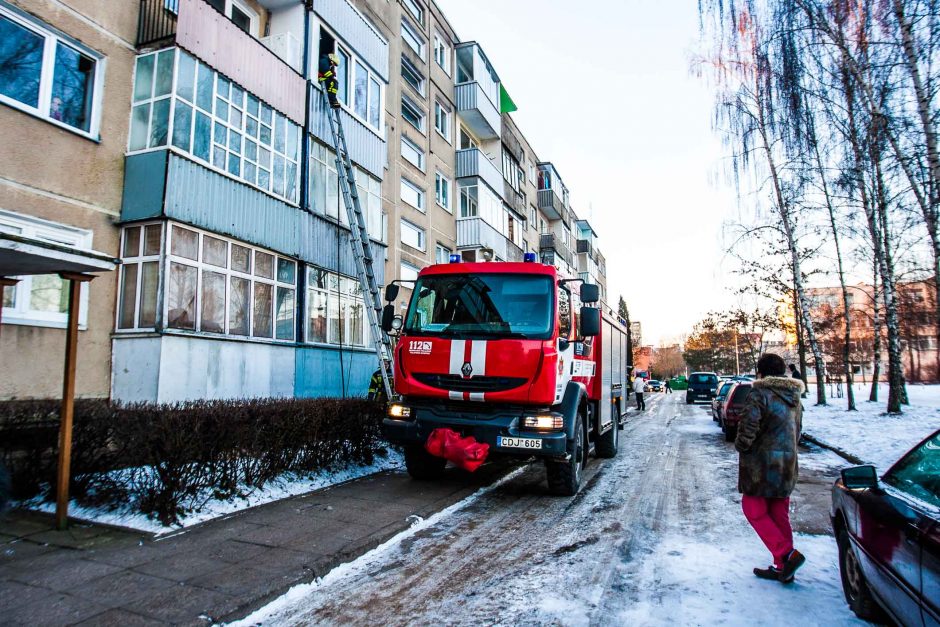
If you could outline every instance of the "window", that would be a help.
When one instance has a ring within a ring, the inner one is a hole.
[[[164,292],[165,327],[214,334],[291,341],[295,339],[296,262],[216,235],[173,224],[167,246]],[[129,236],[125,232],[125,249]]]
[[[417,129],[423,133],[425,132],[425,114],[419,107],[406,97],[402,97],[402,101],[401,110],[403,119],[404,119]]]
[[[301,130],[299,126],[239,86],[182,51],[170,49],[137,57],[129,148],[131,152],[170,146],[222,172],[293,203],[298,202],[299,166]]]
[[[90,137],[97,137],[100,114],[101,70],[100,55],[24,16],[6,9],[0,4],[0,102],[50,121]]]
[[[400,195],[402,200],[408,204],[422,211],[425,209],[424,200],[424,191],[406,179],[402,178]]]
[[[503,144],[502,149],[502,172],[504,179],[515,191],[520,192],[524,183],[524,175],[522,170],[514,156],[510,152]]]
[[[529,225],[532,230],[537,230],[538,214],[536,208],[530,206],[530,214]]]
[[[306,342],[356,346],[366,347],[371,340],[365,320],[365,309],[360,285],[357,280],[335,274],[319,268],[309,268],[308,273]]]
[[[240,0],[229,0],[226,13],[233,23],[246,33],[254,37],[259,37],[258,20],[258,14],[254,11],[245,3]]]
[[[338,180],[333,152],[325,146],[312,140],[309,163],[310,170],[308,179],[310,191],[309,196],[310,207],[313,211],[337,220],[344,225],[348,225],[348,217],[338,189]],[[358,190],[362,207],[365,214],[367,231],[372,238],[378,241],[384,241],[381,187],[381,181],[357,167],[355,171]]]
[[[425,251],[425,231],[419,227],[405,220],[401,220],[400,239],[402,243],[418,250]]]
[[[461,150],[477,148],[478,144],[471,134],[461,125],[459,135],[459,144],[458,148]]]
[[[419,33],[409,24],[405,21],[402,21],[401,28],[401,34],[403,42],[417,54],[421,59],[425,58],[424,54],[425,44],[423,39]]]
[[[486,185],[459,185],[460,218],[479,217],[505,237],[508,237],[508,214],[504,208],[502,199],[498,196]]]
[[[940,459],[940,433],[928,439],[915,448],[897,463],[884,477],[884,482],[896,489],[935,507],[940,507]]]
[[[415,281],[417,280],[420,269],[412,264],[402,261],[400,265],[400,273],[399,278],[403,281]]]
[[[435,117],[435,130],[450,143],[451,111],[438,101],[435,101],[434,107]]]
[[[402,65],[402,78],[419,94],[424,95],[425,91],[425,78],[421,73],[408,59],[403,56],[401,61]]]
[[[406,10],[410,13],[419,24],[424,24],[424,10],[418,3],[416,0],[402,0],[402,4]]]
[[[69,282],[53,274],[16,277],[19,281],[16,286],[2,288],[2,320],[4,324],[13,324],[65,328],[67,321]],[[0,232],[9,233],[81,249],[90,249],[93,232],[10,212],[0,210]],[[79,324],[83,326],[87,323],[88,288],[83,285],[79,313]]]
[[[401,151],[402,157],[420,170],[424,171],[425,167],[425,153],[418,146],[403,136],[401,139]]]
[[[356,60],[355,67],[354,94],[355,94],[354,105],[354,110],[357,116],[364,120],[368,119],[368,102],[369,74],[364,65]]]
[[[157,316],[157,300],[159,280],[160,253],[163,247],[163,227],[160,223],[125,228],[122,233],[121,252],[122,263],[120,267],[117,320],[116,328],[120,330],[139,329],[151,329],[156,326]]]
[[[339,65],[335,68],[337,81],[337,99],[348,106],[350,103],[348,97],[348,81],[350,62],[350,56],[343,48],[338,48]]]
[[[450,202],[451,188],[451,181],[440,172],[436,172],[435,177],[435,199],[438,205],[450,212],[452,211]]]
[[[439,244],[435,248],[435,263],[442,264],[449,263],[450,255],[452,254],[452,250]]]
[[[564,338],[569,338],[571,333],[572,326],[571,305],[571,295],[567,288],[561,288],[557,290],[558,298],[558,311],[559,337]]]
[[[450,60],[451,58],[451,50],[441,35],[435,33],[434,38],[434,57],[437,64],[450,76],[451,70]]]

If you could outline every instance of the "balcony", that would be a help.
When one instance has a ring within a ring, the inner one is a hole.
[[[500,114],[496,106],[486,94],[482,86],[477,82],[458,84],[455,88],[455,97],[457,105],[457,111],[462,120],[472,133],[482,140],[497,139],[501,134],[501,119]]]
[[[576,245],[576,249],[578,254],[587,254],[588,256],[593,258],[593,245],[590,240],[582,239],[578,239]]]
[[[540,236],[540,252],[551,252],[570,266],[572,263],[571,253],[568,247],[564,244],[562,240],[553,233],[542,233]]]
[[[304,80],[288,60],[279,56],[259,40],[246,33],[222,13],[204,0],[140,0],[137,43],[138,47],[155,48],[177,44],[289,117],[298,124],[303,124],[305,103]]]
[[[546,216],[550,220],[559,220],[566,216],[567,212],[562,199],[554,189],[542,189],[538,191],[538,207]]]
[[[491,248],[496,258],[506,261],[522,262],[523,258],[523,251],[505,237],[496,229],[479,217],[457,219],[457,249]]]
[[[475,148],[457,151],[456,178],[477,177],[482,178],[490,188],[498,194],[497,190],[501,191],[504,180],[498,168],[486,156],[481,150]]]

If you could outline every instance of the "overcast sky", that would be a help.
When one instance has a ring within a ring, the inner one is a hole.
[[[580,217],[589,219],[599,235],[599,244],[608,261],[607,276],[611,305],[621,293],[629,305],[632,318],[642,322],[645,345],[678,338],[707,312],[734,302],[724,288],[734,280],[726,276],[733,264],[723,256],[722,223],[739,212],[734,191],[722,175],[723,150],[711,126],[713,96],[706,82],[690,73],[691,59],[699,47],[696,3],[688,0],[585,0],[575,3],[552,0],[436,0],[462,40],[479,41],[519,110],[512,115],[541,159],[553,162],[571,191],[572,204]]]

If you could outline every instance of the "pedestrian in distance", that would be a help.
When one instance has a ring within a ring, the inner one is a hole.
[[[643,411],[646,409],[644,397],[645,385],[645,379],[639,377],[634,380],[633,389],[636,397],[637,409],[639,411]]]
[[[667,378],[664,382],[663,389],[664,387],[664,393],[668,394],[672,393],[672,391],[670,385],[670,380]]]
[[[782,357],[767,352],[757,362],[758,379],[753,382],[738,429],[735,447],[740,454],[738,488],[742,495],[742,507],[744,515],[773,556],[773,564],[766,568],[755,568],[753,572],[759,578],[791,583],[798,568],[805,562],[805,557],[793,547],[793,535],[789,517],[790,496],[796,484],[798,473],[798,455],[797,446],[801,431],[802,410],[800,395],[804,387],[801,379],[786,376],[786,367]]]
[[[797,379],[803,382],[802,374],[796,366],[792,363],[789,364],[790,375],[792,378]],[[805,388],[805,382],[804,384],[804,389],[801,395],[802,398],[806,398],[807,394]]]
[[[331,108],[339,108],[340,104],[338,100],[338,82],[336,76],[337,72],[336,69],[339,64],[339,59],[337,54],[322,54],[319,60],[318,69],[318,81],[326,91]]]

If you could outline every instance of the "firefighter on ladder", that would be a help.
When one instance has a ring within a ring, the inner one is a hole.
[[[339,58],[335,53],[321,55],[318,68],[318,80],[326,91],[331,108],[339,108],[340,104],[338,100],[338,82],[336,76],[336,69],[339,64]]]
[[[382,373],[382,369],[380,368],[375,371],[372,376],[369,385],[367,399],[371,401],[376,401],[382,403],[386,403],[389,401],[384,384]],[[385,368],[389,365],[385,362]]]

